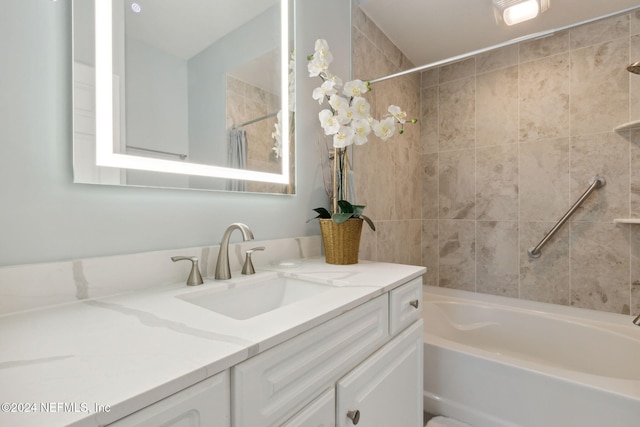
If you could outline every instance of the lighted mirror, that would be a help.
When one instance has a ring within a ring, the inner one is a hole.
[[[295,193],[295,180],[293,130],[293,82],[289,80],[291,53],[294,49],[292,33],[292,0],[73,0],[74,182],[81,183],[162,187],[285,194]]]

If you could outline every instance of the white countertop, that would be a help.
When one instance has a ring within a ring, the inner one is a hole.
[[[109,423],[209,377],[423,274],[425,267],[366,262],[345,266],[329,265],[319,258],[303,260],[296,268],[271,269],[294,277],[330,280],[332,290],[247,320],[235,320],[176,298],[180,295],[234,284],[272,274],[264,269],[253,276],[241,276],[238,271],[230,281],[205,280],[205,285],[189,287],[181,283],[97,299],[89,299],[39,310],[0,316],[0,426],[97,426]],[[96,409],[109,407],[109,412]],[[7,408],[21,412],[7,412]]]

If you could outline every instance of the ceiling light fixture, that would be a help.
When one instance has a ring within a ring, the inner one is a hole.
[[[537,17],[541,13],[549,9],[550,5],[550,0],[492,0],[494,7],[494,11],[496,19],[499,23],[502,22],[509,26],[511,26]]]

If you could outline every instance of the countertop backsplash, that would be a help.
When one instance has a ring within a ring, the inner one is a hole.
[[[0,315],[35,309],[82,300],[118,294],[170,283],[186,281],[191,267],[190,262],[171,262],[171,256],[197,256],[200,270],[204,278],[213,277],[220,245],[212,246],[159,251],[72,260],[50,263],[29,264],[0,267]],[[273,240],[232,243],[229,247],[229,258],[231,270],[235,275],[239,275],[243,264],[245,251],[252,248],[262,246],[266,247],[265,251],[255,253],[252,259],[255,267],[275,265],[283,261],[311,257],[321,255],[321,236],[306,236]]]

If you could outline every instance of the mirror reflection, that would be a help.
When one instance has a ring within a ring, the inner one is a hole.
[[[293,113],[289,110],[288,53],[294,49],[287,30],[289,23],[288,2],[277,0],[247,0],[232,2],[201,0],[76,0],[73,7],[74,15],[74,182],[293,194],[294,190],[293,142]]]

